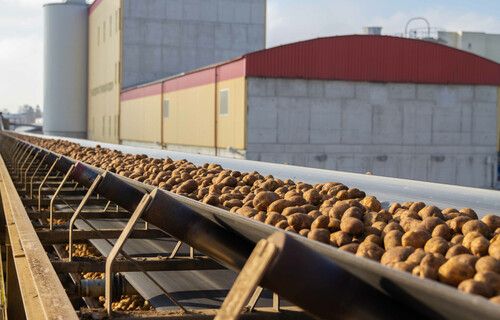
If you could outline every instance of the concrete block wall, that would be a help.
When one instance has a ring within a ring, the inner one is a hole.
[[[496,162],[498,87],[483,86],[378,83],[292,79],[248,78],[247,159],[362,173],[369,171],[378,175],[479,187],[491,187],[495,176],[494,170]]]
[[[263,49],[265,45],[265,0],[123,0],[123,88],[129,87],[191,70],[238,57],[246,53]]]

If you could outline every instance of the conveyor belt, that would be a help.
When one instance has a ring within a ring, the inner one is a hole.
[[[249,171],[257,170],[264,174],[271,173],[276,177],[291,178],[312,183],[338,180],[345,184],[364,189],[367,193],[375,195],[383,201],[398,201],[417,200],[443,207],[471,207],[477,210],[480,217],[490,213],[497,214],[500,210],[500,194],[495,191],[389,178],[344,173],[253,162],[213,158],[191,155],[188,159],[194,163],[205,162],[216,162],[228,168]],[[500,308],[484,299],[460,292],[453,288],[434,281],[416,278],[410,274],[391,269],[366,259],[362,259],[324,244],[312,241],[300,236],[291,234],[293,238],[333,261],[356,276],[364,280],[381,291],[409,305],[432,312],[432,317],[452,319],[497,319],[500,312]],[[213,207],[173,194],[167,193],[171,197],[214,222],[254,243],[276,231],[274,227]],[[187,156],[174,153],[158,151],[145,152],[141,149],[111,145],[101,144],[101,146],[133,153],[145,153],[151,156],[169,156],[174,159]],[[121,180],[145,190],[151,190],[154,188],[123,177],[117,177]],[[82,141],[71,139],[77,143]]]

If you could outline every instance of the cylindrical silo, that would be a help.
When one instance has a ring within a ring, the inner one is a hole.
[[[88,51],[88,14],[86,0],[68,0],[62,3],[50,3],[44,5],[44,101],[43,132],[47,134],[82,138],[86,138],[87,124],[87,103]]]

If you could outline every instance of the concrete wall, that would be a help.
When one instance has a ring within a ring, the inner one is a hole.
[[[234,58],[249,52],[263,49],[265,45],[265,23],[266,1],[262,0],[123,0],[123,88],[129,87]]]
[[[473,86],[379,83],[257,78],[248,78],[247,159],[362,173],[369,171],[378,175],[490,188],[493,183],[497,146],[497,128],[498,88],[491,86]]]
[[[119,130],[118,125],[120,99],[119,98],[121,86],[120,81],[121,28],[120,21],[120,12],[121,0],[107,0],[100,3],[89,16],[89,58],[88,81],[88,117],[87,126],[88,138],[92,140],[119,143]]]

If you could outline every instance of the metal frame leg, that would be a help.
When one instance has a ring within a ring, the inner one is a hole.
[[[41,211],[41,191],[43,186],[51,173],[57,162],[62,158],[60,157],[56,159],[52,165],[44,178],[41,183],[38,190],[38,211]]]
[[[36,149],[31,149],[30,151],[22,163],[19,169],[19,172],[17,176],[18,180],[22,183],[22,178],[23,170],[24,166],[29,159],[30,159],[31,155],[34,151]]]
[[[38,151],[34,156],[30,163],[29,164],[25,171],[24,178],[24,189],[22,190],[27,190],[27,178],[28,172],[36,159],[41,152],[42,151]]]
[[[74,223],[81,212],[86,203],[102,179],[103,177],[102,175],[98,175],[97,177],[80,203],[78,207],[73,215],[70,220],[69,225],[69,257],[69,261],[72,261],[72,256],[73,250],[72,246],[73,242],[73,231]]]
[[[128,238],[132,231],[135,225],[148,205],[152,198],[150,194],[145,194],[141,201],[135,210],[123,231],[113,247],[106,260],[105,271],[105,304],[108,315],[111,316],[112,312],[113,290],[113,278],[112,269],[114,261],[121,250],[125,242]]]
[[[61,182],[50,201],[49,210],[50,221],[49,222],[49,230],[53,231],[53,218],[54,206],[54,202],[59,193],[63,186],[64,185],[71,174],[75,166],[71,164],[71,166]]]
[[[44,162],[44,161],[48,155],[49,154],[45,154],[40,163],[34,172],[30,179],[30,199],[33,199],[33,184],[34,178],[43,164]]]
[[[278,250],[275,245],[265,239],[263,239],[258,242],[237,278],[230,291],[216,315],[215,320],[230,319],[238,319],[245,304],[258,286],[267,269],[272,262]]]

